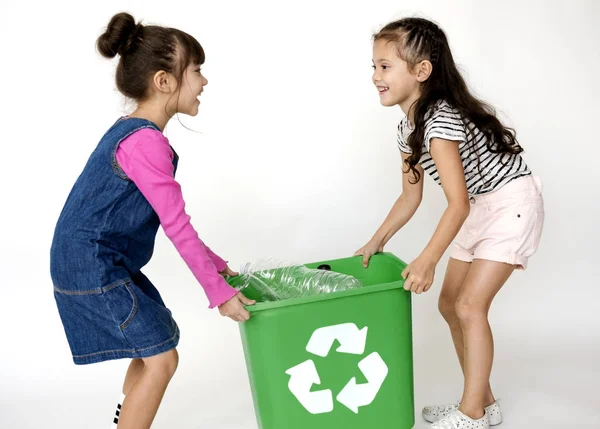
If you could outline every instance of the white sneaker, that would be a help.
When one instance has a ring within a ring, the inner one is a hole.
[[[433,423],[445,417],[458,409],[460,404],[458,401],[454,403],[434,406],[427,406],[423,408],[422,413],[424,419],[429,422]],[[502,421],[502,415],[499,403],[496,400],[494,403],[486,407],[485,406],[485,411],[489,418],[489,425],[492,426],[499,425]]]
[[[489,421],[487,413],[486,411],[483,417],[475,421],[458,410],[456,410],[440,420],[434,423],[430,427],[430,429],[489,429]]]

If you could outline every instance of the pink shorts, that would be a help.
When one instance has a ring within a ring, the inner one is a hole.
[[[515,265],[517,269],[526,269],[529,257],[535,253],[541,238],[544,220],[544,205],[542,195],[542,184],[538,177],[526,176],[514,180],[496,191],[472,198],[470,214],[456,237],[450,257],[462,261],[471,262],[475,259],[483,259]]]

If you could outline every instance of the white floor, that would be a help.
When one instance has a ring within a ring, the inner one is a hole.
[[[495,390],[502,402],[505,421],[500,427],[504,429],[538,428],[543,429],[600,428],[600,397],[597,392],[600,379],[598,345],[558,346],[551,349],[538,349],[531,345],[502,340],[496,356],[496,366],[493,378]],[[8,380],[7,385],[19,386],[16,392],[2,391],[0,395],[1,428],[12,429],[42,428],[47,429],[109,429],[112,416],[114,400],[118,394],[118,385],[111,391],[107,378],[114,377],[117,385],[116,369],[126,362],[114,362],[102,365],[101,373],[95,372],[98,389],[88,387],[95,380],[85,379],[89,371],[78,368],[80,378],[63,381],[59,370],[54,374],[43,374],[46,380],[54,378],[53,386],[37,384],[35,374],[28,380]],[[153,427],[157,429],[189,428],[234,429],[256,429],[252,403],[243,366],[233,359],[229,377],[207,376],[205,371],[201,379],[195,377],[196,372],[190,370],[195,364],[189,361],[183,361],[167,393]],[[428,428],[418,412],[425,403],[452,400],[459,394],[461,383],[455,358],[428,350],[433,344],[429,341],[426,346],[415,345],[416,429]]]

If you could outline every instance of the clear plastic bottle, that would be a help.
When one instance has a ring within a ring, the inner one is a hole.
[[[260,296],[260,301],[277,301],[287,299],[334,292],[363,287],[362,283],[354,277],[325,269],[310,269],[300,264],[273,259],[261,259],[256,261],[243,264],[240,269],[241,282],[238,283],[240,291],[251,286]]]

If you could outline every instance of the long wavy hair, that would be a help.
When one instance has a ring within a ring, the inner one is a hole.
[[[428,79],[421,84],[419,99],[412,105],[414,128],[407,141],[412,153],[406,160],[407,172],[412,171],[415,183],[419,182],[421,174],[415,168],[422,156],[426,122],[428,115],[439,101],[444,100],[460,113],[462,118],[468,120],[486,137],[489,150],[494,153],[519,154],[524,150],[517,141],[515,130],[505,126],[500,122],[493,107],[473,96],[455,64],[445,32],[436,24],[423,18],[409,17],[389,23],[373,36],[374,41],[384,40],[396,46],[398,55],[412,69],[424,59],[432,63],[432,72]],[[468,127],[467,134],[472,136],[473,127]],[[471,145],[475,144],[474,139],[468,136]]]

